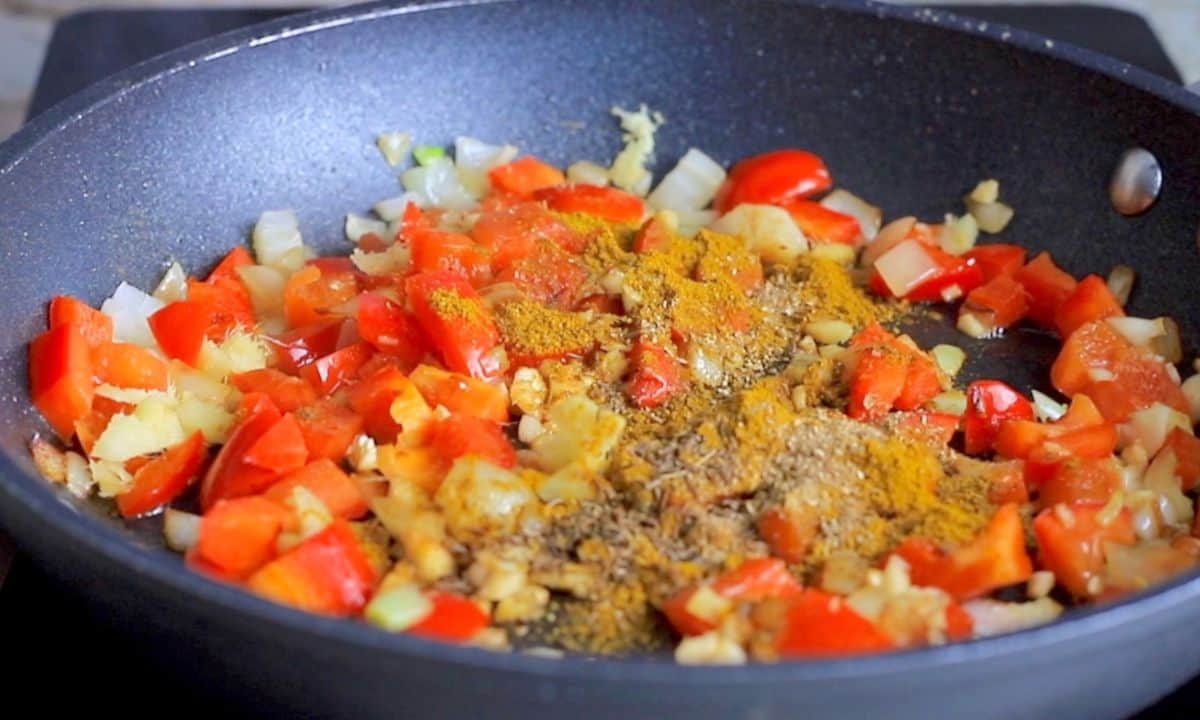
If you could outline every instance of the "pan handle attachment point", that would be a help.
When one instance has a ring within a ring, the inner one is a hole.
[[[1109,186],[1109,195],[1114,208],[1121,214],[1129,216],[1141,214],[1150,208],[1157,199],[1162,189],[1163,175],[1160,163],[1152,153],[1141,147],[1135,147],[1127,150],[1122,154],[1112,175]]]

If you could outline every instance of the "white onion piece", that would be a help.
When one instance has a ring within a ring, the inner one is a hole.
[[[303,246],[303,241],[296,215],[292,210],[274,210],[262,212],[252,232],[252,244],[258,264],[282,267],[292,270],[297,269],[296,258]]]
[[[944,223],[938,236],[938,242],[942,249],[953,255],[961,255],[972,249],[975,245],[978,237],[979,227],[974,217],[969,213],[960,217],[949,214],[945,216]]]
[[[973,201],[968,201],[968,210],[978,223],[979,229],[990,234],[1000,233],[1008,224],[1014,215],[1013,208],[1001,202],[985,203],[977,203]]]
[[[715,222],[719,214],[714,210],[675,210],[677,225],[676,232],[686,237],[694,236],[702,228],[708,226]]]
[[[170,382],[175,392],[181,397],[188,395],[209,402],[223,405],[241,394],[232,386],[213,379],[207,375],[178,360],[172,360],[168,367]]]
[[[988,179],[979,182],[967,197],[966,200],[982,204],[988,204],[997,202],[999,198],[999,184],[997,180],[993,179]]]
[[[100,310],[112,318],[114,326],[114,341],[133,343],[146,348],[157,348],[157,343],[147,322],[149,316],[163,307],[166,303],[122,281],[111,297],[102,303]]]
[[[470,137],[462,136],[456,138],[454,158],[459,180],[469,193],[478,196],[485,195],[490,186],[487,172],[494,167],[508,163],[517,156],[518,148],[511,145],[491,145]]]
[[[566,175],[568,182],[579,184],[605,186],[609,185],[609,173],[606,167],[590,161],[582,160],[574,163],[567,168]]]
[[[1067,406],[1056,401],[1047,395],[1035,389],[1032,392],[1034,411],[1036,418],[1044,422],[1052,422],[1061,418],[1067,411]]]
[[[166,508],[164,515],[163,533],[167,546],[177,552],[186,552],[198,542],[200,530],[201,516],[190,513],[184,512],[170,508]]]
[[[428,165],[411,168],[401,175],[401,180],[406,190],[418,196],[421,207],[435,206],[447,209],[467,209],[475,206],[476,198],[462,184],[458,177],[454,162],[445,157],[432,160]]]
[[[715,221],[711,226],[716,231],[739,236],[750,251],[767,261],[783,264],[791,264],[810,247],[808,241],[788,212],[779,207],[746,203],[738,206]]]
[[[878,234],[882,223],[882,209],[872,205],[855,195],[841,188],[832,191],[821,200],[820,204],[829,209],[854,217],[858,222],[863,238],[868,242],[874,240]]]
[[[918,240],[907,240],[900,243],[875,260],[874,266],[891,292],[898,297],[903,297],[926,280],[936,275],[941,271],[941,267]]]
[[[1190,414],[1193,423],[1200,422],[1200,375],[1192,375],[1182,383],[1181,389],[1189,404]]]
[[[288,277],[285,272],[275,267],[254,264],[241,266],[236,269],[239,277],[250,296],[256,316],[262,317],[282,314],[283,308],[283,292]]]
[[[1168,525],[1179,526],[1186,525],[1190,527],[1194,514],[1191,500],[1182,491],[1180,478],[1176,475],[1178,467],[1177,455],[1170,449],[1166,449],[1156,455],[1143,475],[1143,483],[1146,489],[1157,494],[1157,504],[1162,518]]]
[[[1161,448],[1170,432],[1177,427],[1191,434],[1192,430],[1190,417],[1161,402],[1156,402],[1150,407],[1131,413],[1127,421],[1128,432],[1132,439],[1139,442],[1149,455],[1154,455]]]
[[[1168,363],[1172,364],[1182,362],[1183,356],[1182,343],[1178,324],[1170,316],[1164,316],[1157,319],[1162,324],[1164,331],[1162,335],[1152,339],[1150,347],[1152,351],[1159,355]],[[1172,366],[1168,366],[1168,370],[1175,370]]]
[[[671,171],[667,173],[647,199],[648,204],[656,209],[687,210],[698,210],[707,206],[712,200],[726,175],[721,165],[698,149],[690,148]]]
[[[386,250],[379,252],[367,252],[360,249],[355,249],[350,256],[352,263],[361,271],[371,275],[381,275],[391,273],[400,273],[406,270],[410,263],[410,251],[408,247],[399,243],[395,243]]]
[[[613,107],[610,112],[619,119],[621,127],[624,131],[622,138],[626,145],[614,159],[608,173],[610,181],[619,188],[642,195],[648,190],[652,179],[645,165],[653,156],[655,145],[655,132],[663,121],[661,114],[650,112],[643,104],[637,111],[626,111],[618,107]]]
[[[1149,319],[1123,316],[1106,318],[1105,322],[1114,330],[1135,346],[1143,348],[1149,348],[1153,339],[1164,334],[1166,330],[1161,318]]]
[[[385,222],[364,217],[353,213],[348,213],[345,220],[344,229],[347,239],[357,244],[363,236],[369,234],[385,237],[387,232],[387,226]]]
[[[165,303],[169,303],[186,299],[188,290],[186,274],[178,262],[173,262],[167,270],[152,293],[153,297]]]
[[[1130,267],[1126,265],[1117,265],[1112,270],[1107,279],[1107,286],[1116,298],[1119,304],[1123,307],[1127,304],[1135,281],[1135,271]]]
[[[1063,611],[1062,606],[1049,597],[1043,597],[1031,602],[1017,603],[1009,603],[986,599],[972,600],[965,603],[963,607],[972,617],[975,635],[984,637],[1011,632],[1048,623],[1058,618]]]
[[[411,151],[413,141],[412,134],[405,132],[386,132],[379,135],[376,142],[387,163],[393,167],[399,165]]]
[[[381,218],[390,223],[401,219],[409,203],[413,203],[421,208],[420,197],[416,194],[407,192],[398,196],[380,201],[373,206],[373,211]],[[395,236],[390,231],[383,234],[384,239],[389,241]]]
[[[693,377],[705,385],[712,386],[719,386],[723,381],[725,376],[723,367],[719,360],[708,353],[697,343],[692,343],[689,348],[687,360]]]
[[[65,452],[64,463],[64,481],[69,491],[74,495],[81,498],[87,497],[90,493],[95,481],[90,465],[84,457],[77,452]]]
[[[882,228],[871,243],[867,245],[863,251],[860,261],[864,267],[870,267],[878,257],[897,245],[905,239],[917,223],[916,217],[907,216],[893,221]]]

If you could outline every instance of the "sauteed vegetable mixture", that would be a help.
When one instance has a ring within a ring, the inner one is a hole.
[[[671,647],[680,663],[724,663],[875,652],[993,634],[1050,621],[1071,604],[1105,601],[1192,567],[1200,556],[1192,492],[1200,475],[1200,378],[1181,382],[1179,329],[1171,319],[1126,316],[1133,270],[1073,278],[1048,255],[986,237],[1004,231],[1013,214],[991,179],[970,190],[963,214],[932,223],[902,216],[883,225],[883,211],[839,187],[820,156],[785,148],[742,159],[729,170],[694,148],[655,186],[646,166],[660,117],[618,110],[627,145],[610,166],[580,161],[563,170],[515,148],[459,138],[453,150],[417,146],[400,178],[407,192],[375,206],[375,217],[347,216],[348,256],[314,256],[292,211],[264,212],[253,231],[252,249],[237,245],[205,276],[172,264],[151,294],[124,283],[98,309],[65,294],[49,302],[49,329],[29,344],[31,396],[57,438],[34,437],[31,451],[41,473],[81,497],[96,492],[127,518],[162,513],[165,538],[193,569],[275,601],[318,613],[356,617],[390,631],[487,646],[621,653]],[[932,310],[955,314],[961,332],[982,339],[1027,322],[1063,340],[1050,374],[1057,397],[992,379],[955,382],[966,353],[954,345],[921,348],[901,329]],[[412,141],[400,132],[378,139],[389,164],[407,164]]]

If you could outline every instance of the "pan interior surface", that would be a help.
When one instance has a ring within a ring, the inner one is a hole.
[[[114,541],[97,523],[118,527],[99,506],[56,496],[33,473],[25,443],[42,425],[31,408],[26,386],[25,343],[44,326],[43,302],[56,293],[71,293],[97,304],[120,280],[151,287],[172,259],[194,273],[206,270],[230,246],[245,239],[262,209],[295,208],[307,241],[324,253],[345,252],[342,217],[399,192],[395,172],[382,161],[373,139],[382,131],[407,130],[422,143],[451,145],[456,134],[509,142],[561,166],[577,158],[610,159],[621,144],[608,108],[644,104],[667,118],[658,135],[658,172],[695,145],[725,164],[740,157],[783,146],[804,147],[824,156],[839,184],[882,205],[889,216],[911,212],[933,220],[960,208],[959,197],[983,177],[997,177],[1017,217],[1002,238],[1051,253],[1076,275],[1129,263],[1141,273],[1130,313],[1179,317],[1188,347],[1198,346],[1194,281],[1200,270],[1195,240],[1200,202],[1200,115],[1185,106],[1068,61],[1005,44],[996,31],[963,34],[934,21],[908,22],[909,10],[767,2],[569,2],[494,3],[334,12],[208,42],[130,72],[49,113],[0,151],[0,210],[4,231],[0,289],[11,319],[0,328],[0,442],[6,466],[0,500],[16,498],[56,522],[71,521],[62,509],[88,516],[84,544]],[[1153,151],[1165,167],[1163,196],[1147,213],[1129,219],[1112,211],[1106,196],[1107,177],[1121,152],[1135,144]],[[1038,339],[1015,333],[999,343],[962,343],[977,360],[971,371],[1044,386]],[[149,524],[132,535],[145,548],[137,571],[181,575]],[[946,663],[974,652],[971,645],[939,651]],[[316,629],[334,635],[335,623],[313,620]],[[444,658],[469,659],[471,651],[445,650]],[[235,592],[205,590],[231,604]],[[180,580],[186,588],[208,586],[202,580]]]

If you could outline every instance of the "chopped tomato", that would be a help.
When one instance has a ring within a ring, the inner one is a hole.
[[[241,282],[236,268],[254,264],[254,260],[245,246],[238,245],[232,248],[207,276],[206,281],[211,284],[229,281]]]
[[[1078,328],[1086,323],[1111,317],[1126,315],[1104,279],[1096,275],[1089,275],[1079,281],[1072,293],[1061,303],[1054,317],[1054,325],[1061,337],[1066,338]]]
[[[817,202],[801,199],[786,201],[782,206],[791,216],[805,236],[814,243],[838,243],[856,247],[862,239],[862,231],[858,221],[855,217],[828,208]]]
[[[148,317],[148,323],[159,345],[168,357],[180,360],[190,365],[195,365],[208,329],[211,318],[206,305],[196,301],[184,300],[170,303]]]
[[[316,391],[305,381],[297,377],[286,374],[274,368],[262,368],[232,375],[229,380],[237,389],[244,393],[256,392],[265,394],[281,412],[291,412],[305,405],[315,402],[317,398]]]
[[[489,621],[488,615],[478,604],[467,598],[455,594],[438,591],[430,591],[427,595],[433,606],[430,613],[407,630],[408,633],[445,641],[462,642],[469,640],[475,636],[487,626]]]
[[[927,540],[919,538],[909,538],[895,550],[910,565],[910,575],[915,585],[940,587],[957,599],[962,600],[980,596],[998,588],[1027,580],[1034,570],[1025,548],[1024,532],[1017,504],[1010,503],[1002,506],[996,511],[988,525],[976,538],[948,553],[943,552]]]
[[[885,651],[894,647],[892,640],[873,623],[856,612],[844,599],[813,589],[805,589],[789,602],[784,625],[775,643],[775,647],[780,656],[786,658],[840,656]]]
[[[523,197],[529,197],[539,190],[556,186],[564,183],[566,179],[562,171],[532,156],[523,156],[503,165],[492,168],[488,173],[489,180],[494,188]]]
[[[1175,428],[1168,434],[1163,449],[1170,449],[1175,455],[1177,461],[1176,474],[1181,480],[1183,490],[1188,491],[1194,488],[1200,478],[1200,438],[1180,428]]]
[[[1033,405],[1014,388],[998,380],[980,380],[970,384],[967,389],[967,408],[963,418],[965,451],[972,454],[984,453],[992,448],[1002,424],[1006,421],[1017,419],[1033,419]]]
[[[476,286],[484,283],[491,277],[491,262],[485,249],[478,245],[469,236],[433,228],[416,230],[409,234],[409,244],[411,252],[411,268],[414,273],[437,272],[449,272],[468,278],[471,284]]]
[[[663,348],[643,338],[637,338],[629,354],[629,359],[632,369],[625,387],[626,394],[636,406],[644,408],[657,407],[683,390],[685,381],[680,363]]]
[[[509,400],[503,384],[494,384],[465,375],[451,372],[429,365],[419,365],[410,373],[409,378],[429,404],[433,406],[442,405],[453,413],[469,415],[498,423],[506,423],[509,419]]]
[[[254,412],[250,412],[234,429],[209,468],[201,484],[200,498],[202,508],[211,508],[217,501],[257,494],[271,485],[279,477],[276,472],[247,463],[245,453],[281,418],[280,412],[268,404]]]
[[[1029,297],[1029,316],[1035,323],[1048,328],[1054,328],[1054,320],[1060,306],[1075,291],[1076,281],[1072,276],[1059,268],[1048,253],[1042,252],[1024,266],[1015,272],[1014,277],[1025,289]]]
[[[616,223],[632,224],[639,222],[645,212],[644,202],[638,196],[615,188],[581,184],[565,184],[539,190],[534,194],[535,198],[545,202],[551,209],[567,213],[582,213],[598,217]]]
[[[959,603],[952,601],[947,604],[945,612],[946,626],[945,632],[948,639],[953,640],[969,639],[973,635],[974,629],[973,617]]]
[[[1068,457],[1055,465],[1052,474],[1038,484],[1038,507],[1050,507],[1060,503],[1071,504],[1077,502],[1086,502],[1105,503],[1122,485],[1119,468],[1113,458],[1109,457],[1100,458]]]
[[[117,496],[118,508],[123,517],[133,517],[147,513],[168,503],[181,494],[200,471],[204,462],[206,445],[203,434],[197,431],[187,439],[167,450],[140,467],[133,475],[133,483],[129,489]]]
[[[941,383],[940,374],[934,361],[925,354],[915,349],[911,349],[909,353],[909,360],[905,375],[904,385],[900,394],[894,401],[893,406],[899,410],[913,410],[923,405],[941,392]]]
[[[940,447],[947,446],[960,425],[961,418],[954,414],[932,411],[918,410],[903,414],[899,428],[908,436],[920,441]]]
[[[824,162],[819,156],[807,151],[795,149],[782,149],[743,159],[732,167],[723,185],[719,188],[712,206],[720,213],[726,212],[743,203],[780,204],[799,198],[806,198],[829,189],[832,185],[832,179]]]
[[[294,374],[302,367],[334,352],[337,348],[337,343],[342,331],[343,319],[335,319],[292,329],[271,340],[279,366],[286,372]]]
[[[72,296],[61,295],[53,297],[49,305],[49,330],[64,325],[73,325],[78,328],[88,345],[93,347],[113,341],[113,322],[111,317]]]
[[[790,563],[798,563],[803,561],[817,533],[819,518],[812,512],[807,513],[791,511],[778,506],[766,509],[757,517],[757,531],[771,550],[772,554]]]
[[[430,444],[444,460],[451,462],[459,457],[470,455],[477,456],[497,466],[508,468],[516,466],[516,453],[511,443],[497,424],[474,417],[462,415],[451,415],[436,422],[433,426]]]
[[[1093,400],[1105,418],[1112,422],[1122,422],[1133,412],[1160,401],[1186,414],[1190,411],[1185,397],[1161,360],[1149,352],[1137,348],[1102,320],[1085,324],[1073,332],[1064,343],[1051,369],[1051,380],[1056,389],[1066,395],[1085,393]]]
[[[881,419],[890,411],[903,391],[910,361],[908,355],[889,346],[873,345],[863,349],[850,371],[847,413],[850,417],[869,422]]]
[[[514,262],[497,275],[496,281],[511,282],[532,299],[558,309],[569,309],[575,303],[580,286],[588,279],[588,271],[579,261],[555,244],[547,240],[538,240],[529,254]]]
[[[585,244],[585,238],[572,230],[561,220],[539,204],[527,202],[481,214],[470,232],[473,239],[490,251],[491,267],[494,272],[499,273],[532,253],[540,240],[548,240],[566,252],[574,254],[582,250]]]
[[[346,346],[300,368],[300,376],[312,385],[320,395],[328,395],[349,383],[355,378],[359,370],[370,358],[374,352],[370,345],[362,341],[354,344]]]
[[[635,253],[643,253],[653,251],[665,251],[671,244],[675,236],[674,232],[661,217],[657,215],[646,220],[639,229],[634,237],[632,248]]]
[[[500,358],[495,351],[500,341],[500,335],[490,312],[477,293],[461,275],[443,272],[415,274],[406,280],[405,289],[416,318],[449,369],[485,379],[496,377],[503,369]]]
[[[1028,492],[1023,475],[1023,463],[1018,460],[1008,462],[998,462],[993,465],[990,471],[988,495],[988,501],[996,505],[1011,503],[1023,504],[1029,500]]]
[[[364,421],[362,417],[331,398],[325,398],[298,408],[293,412],[300,428],[309,457],[314,459],[323,458],[339,461],[344,457],[352,441],[363,429]]]
[[[930,254],[940,269],[937,273],[919,283],[904,295],[905,299],[928,302],[952,301],[970,293],[983,283],[983,274],[979,267],[966,258],[949,254],[936,247],[926,247],[925,251]]]
[[[96,346],[91,353],[93,371],[98,382],[124,388],[133,388],[151,390],[166,390],[169,381],[168,367],[161,357],[153,352],[135,344],[114,342]]]
[[[1115,513],[1103,512],[1104,504],[1079,502],[1045,509],[1034,520],[1033,527],[1039,548],[1039,561],[1042,567],[1053,572],[1057,581],[1078,598],[1092,595],[1088,587],[1092,578],[1098,577],[1103,573],[1105,560],[1103,544],[1107,542],[1129,545],[1136,543],[1131,514],[1126,507]]]
[[[363,428],[377,441],[383,443],[394,442],[399,432],[403,431],[414,439],[422,437],[433,418],[433,412],[414,383],[395,367],[384,367],[350,388],[347,399],[354,411],[363,417]],[[398,414],[392,412],[393,404],[401,403]]]
[[[284,290],[284,308],[287,321],[292,328],[323,323],[331,319],[330,310],[351,300],[358,294],[359,290],[356,273],[346,271],[324,272],[317,266],[309,264],[293,274],[286,282]]]
[[[1012,276],[1025,264],[1026,250],[1022,247],[1017,245],[1000,243],[977,245],[962,256],[967,259],[974,262],[980,269],[983,274],[985,282],[989,282],[999,276]]]
[[[1010,276],[1005,274],[998,274],[987,282],[971,291],[966,298],[963,309],[987,314],[992,328],[1009,328],[1025,317],[1028,312],[1028,300],[1024,287]]]
[[[59,436],[68,442],[75,431],[75,423],[85,418],[91,409],[95,387],[91,355],[87,339],[78,326],[68,324],[59,326],[40,335],[31,342],[29,353],[30,395],[34,404]]]
[[[775,558],[752,558],[744,561],[741,565],[720,575],[708,585],[718,595],[736,601],[754,601],[769,598],[791,598],[803,590],[782,560]],[[687,607],[698,586],[692,586],[680,590],[662,603],[661,610],[673,627],[680,633],[686,635],[702,634],[714,628],[715,624],[690,612]]]
[[[295,488],[302,487],[310,491],[320,499],[333,516],[348,519],[353,519],[365,515],[369,507],[356,482],[331,460],[327,458],[319,458],[288,474],[267,489],[263,496],[268,499],[284,504],[292,497]]]
[[[411,367],[420,361],[427,351],[427,343],[417,322],[398,304],[375,293],[360,294],[357,315],[357,329],[360,336],[379,351],[399,358],[403,364]]]
[[[338,616],[349,615],[362,609],[366,604],[377,580],[377,574],[354,532],[344,520],[336,520],[324,529],[261,568],[249,579],[247,585],[253,591],[266,598],[308,611]]]
[[[192,278],[188,280],[188,290],[187,299],[205,308],[209,319],[207,333],[207,337],[214,342],[220,342],[236,327],[253,327],[256,322],[252,301],[247,291],[238,279],[229,277],[220,277],[215,280],[201,282]]]
[[[283,415],[273,424],[248,448],[243,457],[245,462],[256,467],[270,470],[278,474],[284,474],[300,468],[306,463],[308,455],[301,429],[295,417],[288,413]]]
[[[1041,423],[1026,419],[1011,419],[1003,422],[993,444],[994,449],[999,455],[1010,458],[1025,458],[1043,443],[1072,432],[1105,424],[1105,420],[1088,395],[1078,394],[1073,398],[1066,414],[1054,423]],[[1109,437],[1109,430],[1102,430],[1094,435],[1086,433],[1067,438],[1066,445],[1090,446],[1091,442]],[[1106,452],[1101,451],[1099,455],[1085,447],[1084,452],[1090,456],[1104,456],[1111,452],[1111,446]],[[1065,447],[1060,446],[1059,454],[1070,454]]]
[[[200,522],[199,539],[188,555],[188,563],[227,579],[243,579],[275,557],[277,536],[290,521],[290,513],[276,503],[261,497],[243,497],[219,501],[206,511]]]

